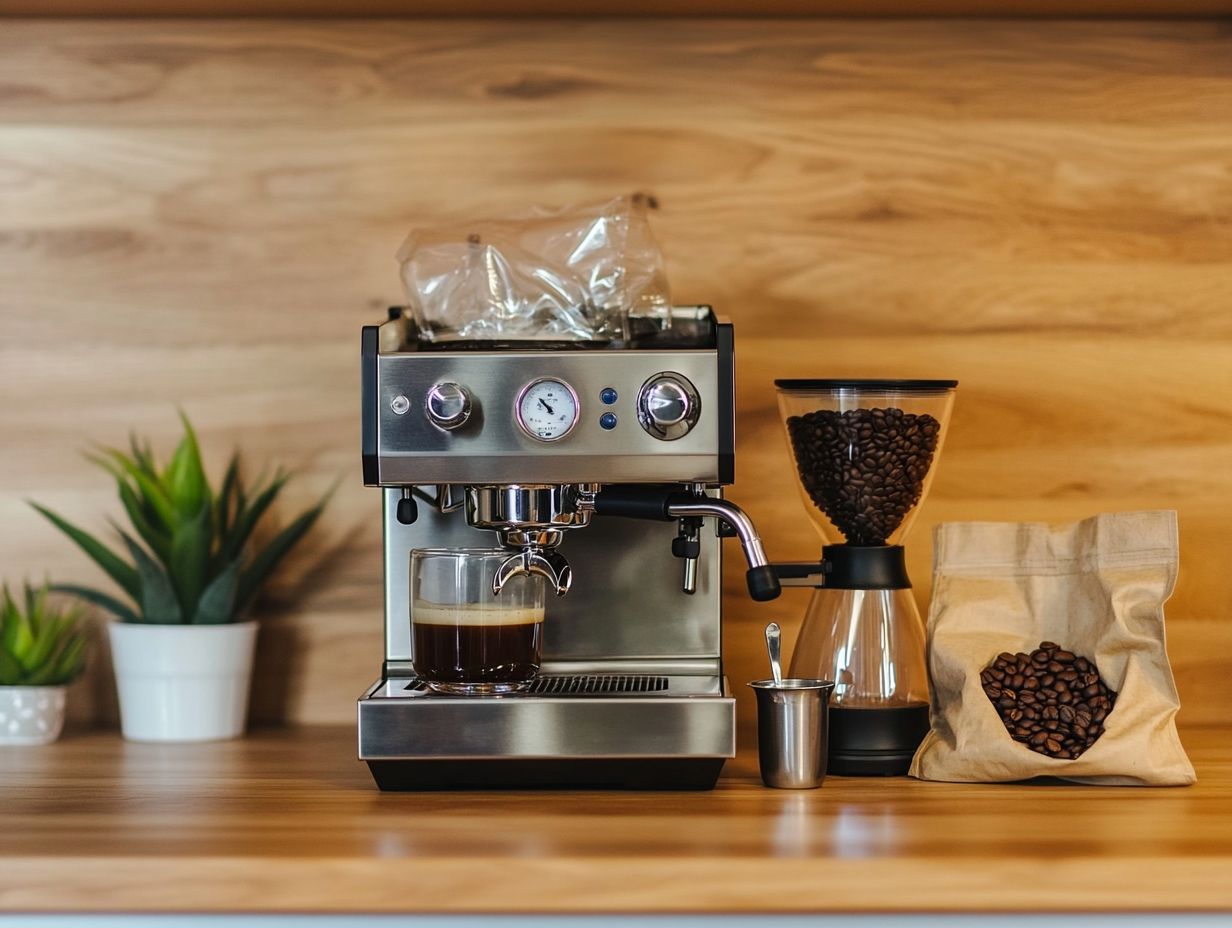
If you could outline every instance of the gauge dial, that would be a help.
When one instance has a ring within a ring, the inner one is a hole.
[[[544,378],[531,382],[519,393],[515,407],[516,418],[521,428],[531,437],[541,441],[555,441],[567,435],[577,423],[579,411],[577,395],[569,385],[560,380]]]

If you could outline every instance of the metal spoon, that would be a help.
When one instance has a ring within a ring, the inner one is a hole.
[[[781,687],[783,681],[781,665],[781,631],[778,623],[772,622],[765,627],[765,638],[771,664],[772,674],[776,687]]]

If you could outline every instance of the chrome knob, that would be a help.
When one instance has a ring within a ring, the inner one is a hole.
[[[445,430],[452,430],[461,426],[469,419],[472,409],[470,393],[462,386],[453,382],[441,382],[432,386],[428,392],[425,403],[426,414],[431,422],[438,427]]]
[[[638,397],[638,418],[643,428],[651,435],[662,440],[674,440],[688,433],[696,423],[700,415],[700,399],[692,383],[681,375],[673,373],[660,373],[650,378],[642,387]]]

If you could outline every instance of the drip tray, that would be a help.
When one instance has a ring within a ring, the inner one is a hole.
[[[616,694],[651,693],[664,693],[670,690],[667,676],[631,674],[573,674],[561,675],[547,674],[538,676],[527,689],[515,694],[522,697],[540,695],[596,696]],[[433,695],[425,683],[415,677],[405,686],[405,690],[428,695]]]
[[[722,758],[734,755],[735,702],[722,675],[595,671],[590,668],[553,668],[536,679],[531,691],[501,696],[453,696],[435,693],[411,674],[376,682],[359,701],[359,753],[362,760],[433,762],[474,760],[501,761],[584,760],[593,764],[614,759],[663,760]]]

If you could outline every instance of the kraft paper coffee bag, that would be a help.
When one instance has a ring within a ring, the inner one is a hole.
[[[1175,716],[1180,704],[1165,650],[1163,605],[1174,589],[1178,559],[1176,514],[1169,510],[1100,515],[1071,525],[1057,527],[1039,523],[949,523],[936,528],[933,589],[928,624],[931,690],[931,729],[916,754],[909,774],[922,779],[965,782],[1012,781],[1043,776],[1103,785],[1189,785],[1197,779],[1177,736]],[[1105,684],[1117,694],[1099,738],[1074,760],[1050,757],[1014,740],[984,690],[979,674],[1003,652],[1031,652],[1046,640],[1094,662]]]

